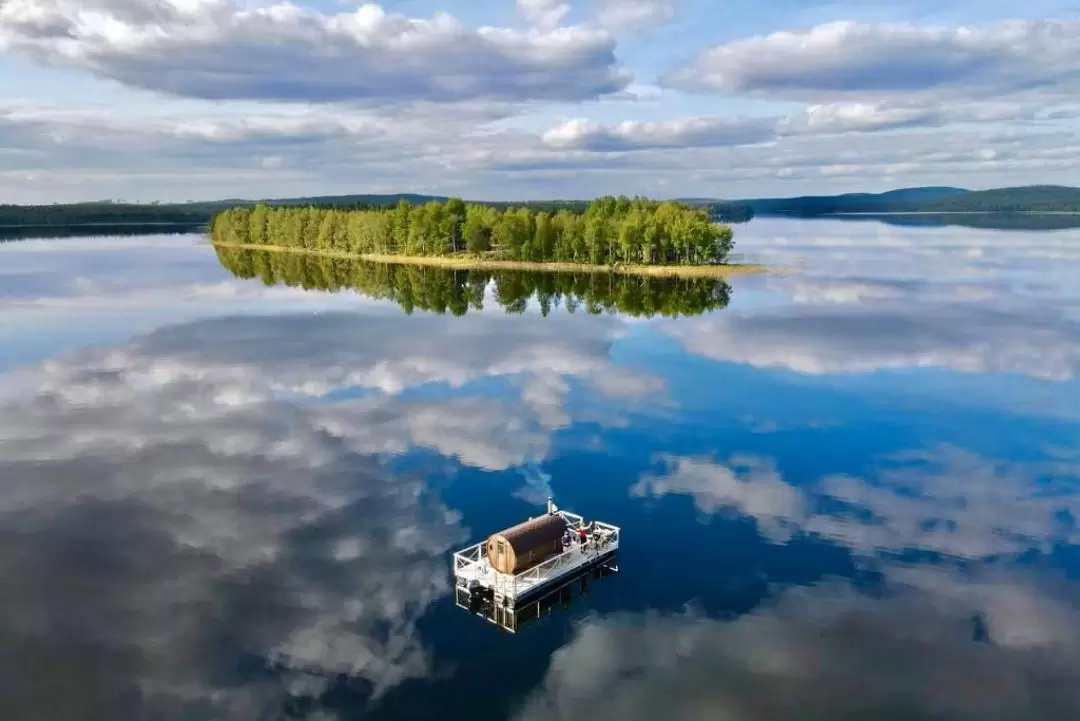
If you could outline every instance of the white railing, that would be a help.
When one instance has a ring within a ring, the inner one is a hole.
[[[588,544],[583,548],[579,546],[572,546],[570,551],[563,552],[538,565],[517,574],[514,578],[514,589],[519,584],[534,585],[555,575],[565,568],[578,565],[582,557],[592,558],[618,548],[620,528],[609,524],[594,521]],[[575,515],[559,511],[560,515]]]
[[[462,570],[475,568],[478,576],[482,571],[487,562],[484,556],[483,549],[484,543],[481,542],[453,554],[454,560],[454,573],[455,577],[462,577]]]
[[[566,511],[560,510],[556,513],[561,516],[567,523],[569,527],[576,528],[584,523],[584,519],[582,516]]]

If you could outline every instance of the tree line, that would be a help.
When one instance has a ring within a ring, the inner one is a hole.
[[[199,226],[183,223],[155,222],[151,224],[94,224],[90,226],[84,225],[27,225],[0,226],[0,242],[6,242],[33,239],[72,238],[125,236],[166,235],[191,234],[199,231]]]
[[[485,204],[466,203],[459,199],[415,205],[401,199],[393,208],[345,209],[313,207],[237,207],[216,214],[211,224],[211,238],[217,243],[278,246],[368,254],[400,254],[414,256],[445,256],[464,252],[488,258],[522,261],[606,264],[700,264],[725,262],[733,246],[732,228],[713,223],[706,207],[692,207],[674,202],[610,196],[589,202],[582,210],[562,209],[552,212],[524,206],[501,209]]]
[[[225,246],[214,247],[221,265],[237,278],[260,279],[267,286],[282,285],[329,292],[352,290],[368,297],[392,301],[409,313],[418,310],[457,316],[483,309],[488,288],[492,289],[495,302],[508,313],[523,313],[533,298],[544,317],[558,307],[575,314],[579,309],[588,314],[619,313],[639,318],[692,316],[727,307],[732,287],[720,278],[677,278],[605,273],[560,273],[514,270],[463,270],[437,267],[393,264],[327,256],[272,252]]]
[[[789,198],[765,198],[740,201],[758,215],[790,215],[810,217],[849,213],[999,213],[1080,212],[1080,189],[1060,186],[1030,186],[976,191],[945,187],[910,188],[877,194],[854,193],[830,196],[805,196]]]
[[[196,226],[205,224],[211,216],[211,211],[204,207],[195,205],[118,204],[105,202],[46,205],[0,205],[0,226],[71,226],[97,224],[112,224],[163,223]]]

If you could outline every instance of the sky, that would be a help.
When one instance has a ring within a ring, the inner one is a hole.
[[[1029,184],[1074,184],[1080,164],[1080,1],[863,0],[859,2],[765,0],[385,0],[382,5],[326,0],[4,0],[0,4],[0,203],[45,203],[88,200],[173,201],[360,193],[421,192],[485,200],[584,198],[605,194],[733,198],[863,191],[922,185],[952,185],[976,189]]]

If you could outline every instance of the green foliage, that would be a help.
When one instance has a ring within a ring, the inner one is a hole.
[[[553,213],[522,206],[503,209],[451,199],[443,203],[432,201],[416,206],[403,199],[392,208],[345,209],[309,207],[239,207],[223,211],[213,218],[212,235],[215,242],[250,245],[272,245],[368,254],[403,254],[421,256],[445,256],[464,250],[476,254],[494,253],[497,258],[520,261],[608,264],[700,264],[724,262],[733,248],[731,227],[713,224],[706,208],[634,198],[608,196],[594,201],[578,211],[563,208]]]
[[[416,309],[443,314],[464,315],[470,310],[482,310],[487,286],[493,285],[496,302],[508,313],[523,313],[532,297],[536,299],[544,316],[559,306],[572,313],[582,307],[588,314],[620,313],[636,317],[672,317],[691,316],[727,307],[732,288],[721,278],[679,278],[600,273],[579,273],[508,270],[504,271],[465,270],[374,262],[325,256],[275,252],[219,246],[214,248],[222,265],[239,278],[259,278],[267,285],[280,284],[307,289],[336,292],[349,289],[374,298],[393,301],[410,313]]]

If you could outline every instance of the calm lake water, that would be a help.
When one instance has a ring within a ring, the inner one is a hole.
[[[606,286],[590,279],[381,274],[368,266],[217,253],[198,235],[40,239],[0,244],[0,687],[4,719],[155,719],[508,719],[516,721],[1076,720],[1080,708],[1080,230],[1029,232],[764,219],[736,229],[738,253],[789,272],[713,283]],[[586,595],[511,634],[454,605],[451,552],[538,512],[549,494],[563,507],[624,528],[618,574],[589,582]]]

